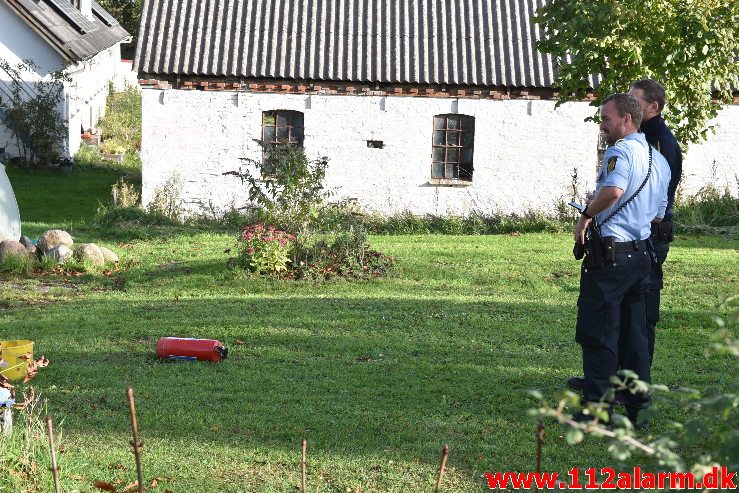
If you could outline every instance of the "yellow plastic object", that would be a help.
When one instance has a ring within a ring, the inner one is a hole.
[[[12,341],[0,341],[0,373],[10,381],[20,380],[26,375],[28,363],[32,360],[33,346],[33,341],[27,340],[14,340]],[[25,355],[31,355],[27,360],[20,357]]]

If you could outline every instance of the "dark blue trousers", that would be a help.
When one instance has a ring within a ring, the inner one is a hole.
[[[644,251],[616,253],[614,263],[593,270],[582,263],[576,332],[576,341],[582,346],[584,378],[584,402],[598,402],[605,399],[612,388],[611,377],[616,374],[619,367],[634,371],[642,381],[650,382],[650,359],[645,296],[650,287],[651,255]],[[646,395],[627,393],[625,405],[629,408],[637,410],[646,406],[648,402]]]

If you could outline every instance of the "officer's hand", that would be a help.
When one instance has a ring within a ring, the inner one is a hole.
[[[591,220],[582,216],[580,220],[577,224],[574,231],[574,242],[585,245],[585,234],[588,226]]]

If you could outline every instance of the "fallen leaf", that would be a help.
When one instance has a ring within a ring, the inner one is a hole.
[[[97,480],[96,480],[94,484],[96,488],[100,489],[101,490],[116,493],[116,489],[112,484]]]
[[[11,397],[12,399],[15,393],[14,390],[14,385],[10,384],[9,380],[7,378],[0,374],[0,387],[4,388],[10,391],[11,393]]]
[[[173,478],[167,477],[156,477],[152,479],[150,483],[149,488],[155,488],[158,486],[159,482],[171,482]]]
[[[239,345],[245,345],[246,343],[246,341],[238,339],[237,338],[234,342],[234,344]]]
[[[521,233],[517,231],[513,231],[515,232],[510,233],[510,236],[521,236]]]
[[[123,470],[127,471],[130,470],[129,468],[121,464],[118,464],[112,463],[108,465],[109,470],[110,469]]]
[[[46,357],[42,356],[28,364],[27,371],[23,381],[23,383],[26,383],[34,378],[37,374],[39,369],[45,367],[49,366],[49,361]]]
[[[135,490],[133,489],[138,489],[138,481],[135,481],[125,486],[121,491],[121,493],[127,493],[133,491]]]
[[[216,433],[220,431],[220,430],[219,426],[215,425],[211,427],[211,431],[216,432]]]

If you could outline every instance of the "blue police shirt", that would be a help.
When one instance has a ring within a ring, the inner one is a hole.
[[[651,233],[651,221],[656,217],[664,217],[667,201],[667,194],[670,178],[670,169],[664,157],[652,148],[652,167],[650,176],[640,193],[628,204],[611,218],[601,229],[602,236],[614,236],[618,242],[647,239]],[[624,191],[623,195],[617,200],[613,206],[596,215],[596,220],[599,224],[626,201],[634,195],[644,181],[649,167],[649,147],[644,134],[635,132],[620,140],[606,150],[596,184],[596,193],[604,186],[616,187]]]

